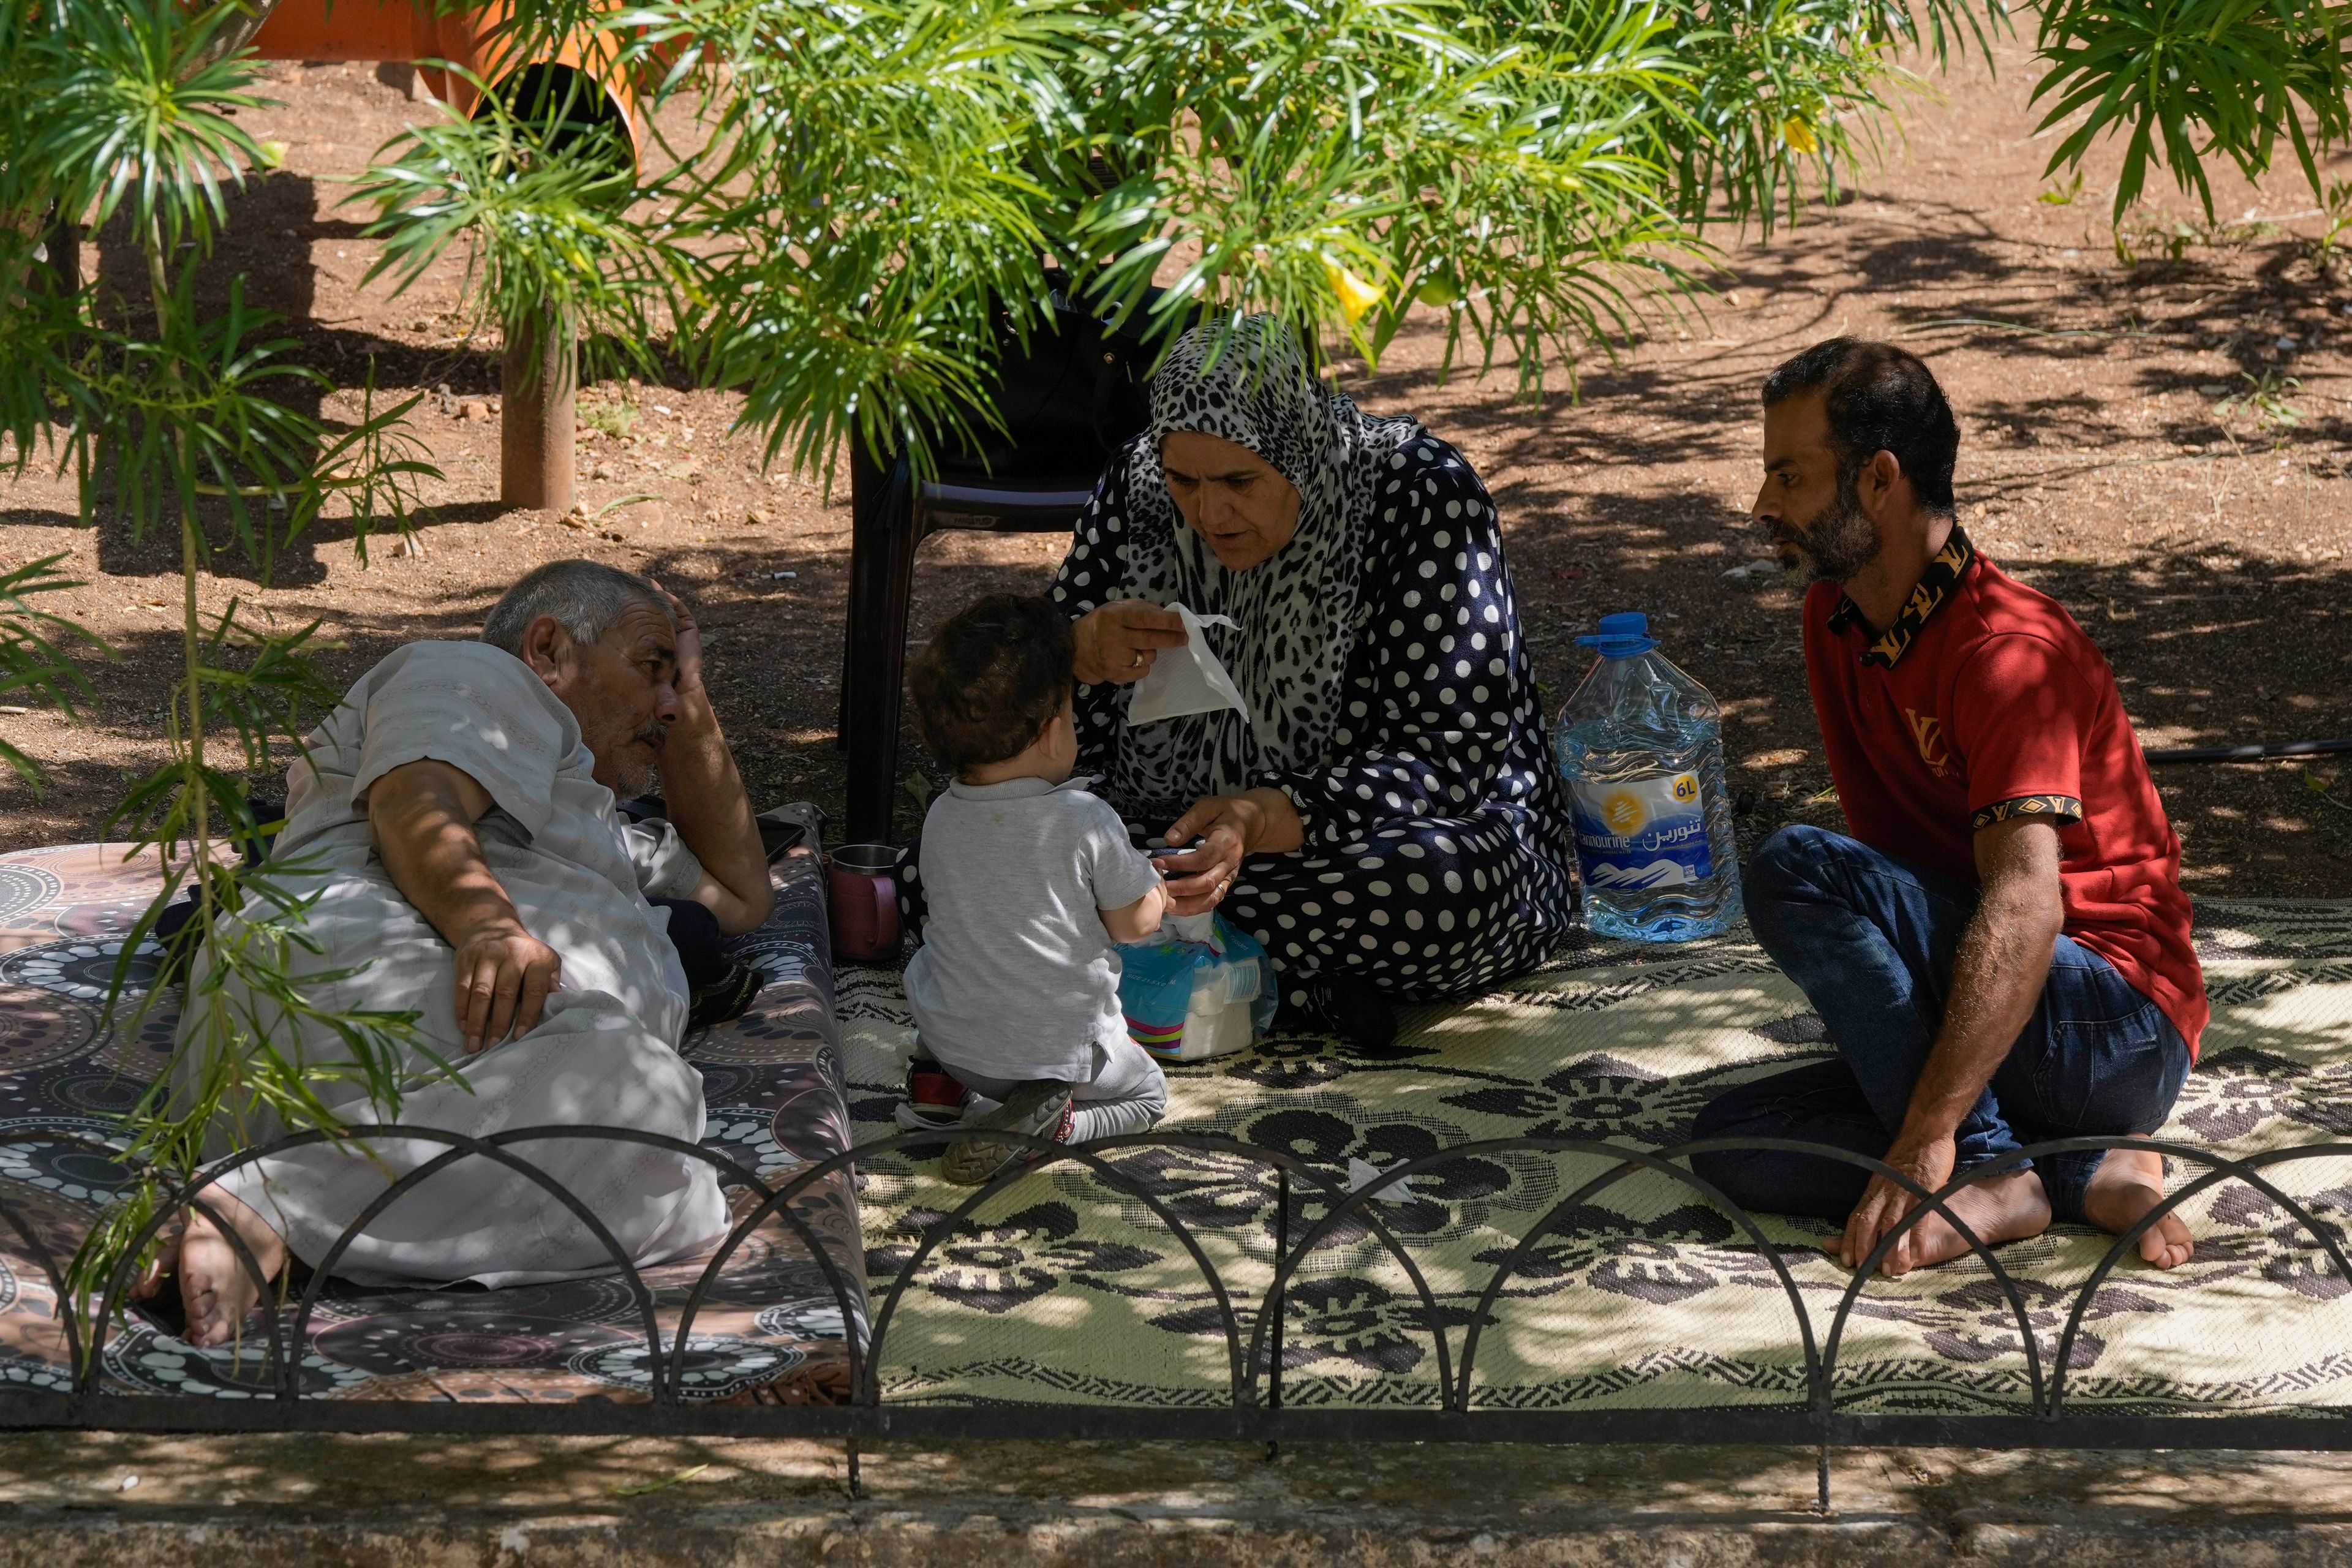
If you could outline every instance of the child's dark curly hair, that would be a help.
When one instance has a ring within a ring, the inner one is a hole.
[[[957,772],[1009,760],[1028,747],[1073,695],[1075,646],[1073,626],[1047,599],[1034,596],[992,594],[965,607],[940,626],[908,675],[919,731],[937,761]]]

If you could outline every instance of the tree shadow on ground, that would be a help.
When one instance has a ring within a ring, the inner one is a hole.
[[[469,342],[427,348],[315,318],[320,268],[348,265],[354,283],[362,264],[347,258],[317,256],[315,247],[360,237],[362,223],[317,216],[318,185],[307,177],[280,173],[224,192],[227,216],[214,249],[198,267],[194,298],[200,311],[215,318],[227,311],[235,285],[242,284],[245,307],[277,318],[256,328],[248,341],[285,340],[283,361],[322,374],[348,406],[352,391],[373,382],[378,413],[416,388],[461,395],[494,393],[499,382],[499,353]],[[234,548],[226,505],[205,503],[202,521],[216,551],[213,570],[257,583],[298,586],[323,582],[327,572],[317,549],[352,538],[351,521],[339,516],[321,517],[269,563],[254,562]],[[152,321],[153,312],[145,260],[126,218],[120,215],[97,233],[95,263],[101,320],[133,329]],[[142,577],[177,571],[179,544],[171,527],[133,531],[102,486],[97,512],[100,567],[110,574]],[[267,395],[339,436],[352,425],[328,410],[329,388],[290,376],[266,386]],[[410,416],[413,423],[432,410],[430,400]]]
[[[2034,363],[2099,357],[2117,343],[2140,346],[2147,361],[2133,375],[2147,394],[2202,390],[2217,381],[2232,393],[2293,376],[2299,354],[2344,325],[2333,312],[2338,286],[2304,241],[2292,237],[2226,238],[2195,244],[2178,258],[2157,256],[2119,270],[2105,261],[2076,268],[2016,269],[1995,279],[1960,312],[1941,302],[1878,301],[1901,323],[1900,335],[1923,353],[1964,351]],[[2102,426],[2095,410],[2084,426],[2063,438],[2122,439],[2121,425]],[[2331,417],[2298,430],[2299,441],[2340,440],[2342,423]],[[1979,404],[1978,417],[2029,413],[2032,405]],[[2219,431],[2192,425],[2166,430],[2172,439],[2211,439]],[[2224,355],[2233,368],[2219,375],[2194,361],[2210,353]],[[2240,258],[2249,252],[2259,259],[2249,268]],[[1857,268],[1871,272],[1866,254]]]
[[[1269,1470],[1263,1446],[1214,1442],[888,1442],[864,1447],[864,1481],[877,1506],[903,1510],[920,1533],[967,1523],[979,1498],[994,1515],[1020,1519],[1041,1508],[1108,1527],[1132,1509],[1070,1499],[1144,1500],[1162,1521],[1228,1536],[1237,1517],[1293,1518],[1299,1509],[1395,1532],[1400,1514],[1451,1542],[1506,1500],[1528,1534],[1610,1527],[1662,1531],[1761,1524],[1840,1532],[1910,1519],[1957,1536],[1971,1525],[2040,1522],[2099,1531],[2241,1522],[2341,1523],[2341,1465],[2330,1457],[2239,1452],[2090,1453],[1864,1448],[1830,1456],[1843,1521],[1811,1514],[1816,1450],[1806,1447],[1478,1444],[1285,1443],[1281,1469]],[[837,1516],[846,1491],[846,1462],[838,1442],[631,1437],[562,1438],[268,1435],[195,1438],[68,1433],[13,1455],[18,1485],[60,1495],[89,1490],[91,1477],[135,1468],[142,1481],[137,1490],[72,1504],[111,1525],[256,1516],[276,1528],[324,1519],[395,1533],[419,1510],[478,1531],[586,1510],[622,1517],[614,1529],[646,1532],[773,1528],[779,1519]],[[1243,1481],[1266,1494],[1255,1503],[1210,1503]],[[217,1477],[238,1476],[241,1495],[225,1497]]]

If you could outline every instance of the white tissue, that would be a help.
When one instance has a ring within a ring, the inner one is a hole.
[[[1202,627],[1212,624],[1234,628],[1235,623],[1224,616],[1198,616],[1181,602],[1165,606],[1181,616],[1188,639],[1182,647],[1160,650],[1151,669],[1134,685],[1129,710],[1129,722],[1138,724],[1226,709],[1239,710],[1247,721],[1249,708],[1202,635]]]
[[[1383,1173],[1381,1169],[1358,1157],[1350,1156],[1348,1162],[1349,1181],[1347,1189],[1351,1193],[1360,1191],[1380,1179]],[[1392,1182],[1372,1195],[1369,1201],[1388,1205],[1402,1205],[1412,1203],[1415,1196],[1410,1186],[1412,1178],[1409,1176]]]
[[[1161,939],[1199,943],[1210,946],[1221,955],[1225,949],[1215,930],[1214,910],[1189,916],[1168,915],[1163,918]]]

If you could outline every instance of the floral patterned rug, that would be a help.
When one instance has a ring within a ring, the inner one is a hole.
[[[1370,1054],[1320,1037],[1278,1037],[1222,1061],[1171,1070],[1171,1130],[1207,1131],[1294,1152],[1343,1179],[1352,1161],[1381,1167],[1482,1140],[1545,1133],[1662,1147],[1684,1139],[1698,1108],[1723,1087],[1818,1058],[1829,1050],[1800,993],[1741,934],[1675,949],[1588,942],[1499,993],[1465,1005],[1409,1008],[1393,1047]],[[886,1331],[878,1359],[891,1400],[1075,1400],[1152,1406],[1220,1405],[1227,1397],[1226,1342],[1211,1292],[1182,1247],[1146,1206],[1067,1164],[1023,1177],[923,1261]],[[1792,1309],[1766,1257],[1725,1216],[1666,1177],[1638,1175],[1580,1211],[1572,1237],[1548,1237],[1502,1291],[1483,1327],[1471,1399],[1485,1407],[1696,1406],[1801,1402],[1805,1370]],[[2069,1407],[2124,1410],[2312,1410],[2352,1405],[2352,1289],[2284,1208],[2232,1181],[2189,1202],[2197,1256],[2169,1275],[2124,1262],[2095,1295],[2070,1360]],[[2352,1131],[2352,903],[2205,902],[2198,916],[2214,1022],[2165,1136],[2231,1154],[2331,1142]],[[1848,1409],[1964,1412],[2026,1409],[2031,1389],[2016,1321],[1983,1264],[1966,1260],[1865,1287],[1837,1358],[1836,1397]],[[1357,1226],[1343,1226],[1295,1279],[1285,1320],[1285,1403],[1429,1406],[1439,1398],[1433,1340],[1404,1271]],[[1543,1214],[1604,1166],[1599,1159],[1507,1152],[1446,1161],[1380,1214],[1429,1279],[1454,1361],[1489,1278]],[[1156,1151],[1122,1153],[1116,1163],[1192,1227],[1249,1328],[1270,1280],[1276,1215],[1272,1170],[1238,1159]],[[866,1140],[887,1134],[912,1027],[895,971],[845,967],[839,997],[852,1116]],[[893,1153],[864,1161],[867,1270],[879,1301],[925,1234],[971,1193],[939,1182],[934,1163]],[[2046,1370],[2074,1300],[2110,1238],[2063,1226],[1999,1254],[2021,1290]],[[1822,1339],[1850,1277],[1818,1251],[1824,1226],[1769,1217],[1761,1222]],[[2339,1231],[2352,1207],[2352,1161],[2329,1156],[2273,1170],[2274,1182]],[[1294,1194],[1288,1234],[1295,1241],[1327,1210]],[[2176,1186],[2200,1173],[2176,1162]]]
[[[120,1165],[60,1140],[101,1139],[169,1058],[177,1009],[163,999],[134,1027],[115,1026],[101,1010],[122,935],[152,899],[161,879],[152,858],[123,861],[120,847],[83,845],[0,855],[0,1205],[62,1265],[126,1176]],[[298,1378],[304,1397],[549,1401],[645,1399],[650,1387],[643,1320],[618,1278],[500,1289],[399,1290],[331,1284],[303,1344]],[[705,1144],[772,1183],[847,1147],[820,870],[807,848],[780,862],[776,912],[735,949],[770,976],[751,1012],[732,1023],[689,1037],[685,1052],[702,1073],[709,1115]],[[690,1330],[681,1392],[689,1398],[793,1403],[837,1401],[848,1392],[844,1315],[818,1265],[785,1225],[768,1220],[735,1253]],[[248,1397],[269,1387],[266,1352],[257,1331],[240,1348],[196,1349],[136,1317],[103,1347],[106,1391]],[[26,1235],[0,1223],[0,1387],[64,1390],[70,1373],[52,1283]],[[851,1288],[851,1317],[864,1318],[856,1196],[845,1173],[815,1184],[795,1205]],[[703,1265],[686,1262],[646,1272],[667,1348]],[[748,1189],[730,1193],[746,1213]]]

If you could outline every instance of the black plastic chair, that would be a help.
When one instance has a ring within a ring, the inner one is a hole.
[[[1012,532],[1066,531],[1073,526],[1109,458],[1149,423],[1143,386],[1150,353],[1134,331],[1116,331],[1063,294],[1056,293],[1056,331],[1034,333],[1025,348],[1007,336],[994,403],[1004,429],[988,434],[975,448],[942,455],[935,479],[917,483],[906,455],[877,462],[856,441],[851,453],[852,563],[838,726],[839,745],[847,752],[846,842],[890,842],[913,572],[919,544],[936,531],[959,529]]]

